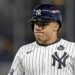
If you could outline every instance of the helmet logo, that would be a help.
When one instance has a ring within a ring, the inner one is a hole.
[[[41,15],[41,10],[39,9],[40,10],[36,10],[36,15],[39,16]]]

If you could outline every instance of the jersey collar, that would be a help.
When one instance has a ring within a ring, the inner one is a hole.
[[[58,38],[56,41],[50,44],[40,44],[37,40],[36,42],[38,45],[43,46],[48,46],[56,43],[60,41],[61,39],[62,38]]]

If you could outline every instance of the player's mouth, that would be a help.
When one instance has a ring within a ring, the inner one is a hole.
[[[38,31],[33,33],[37,34],[35,35],[44,35],[44,32],[40,32]]]

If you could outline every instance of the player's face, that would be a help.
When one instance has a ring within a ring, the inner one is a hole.
[[[55,22],[46,23],[34,22],[34,33],[37,41],[44,41],[42,42],[50,41],[52,37],[54,37],[55,34],[58,35],[56,34],[58,29],[58,24],[59,23]]]

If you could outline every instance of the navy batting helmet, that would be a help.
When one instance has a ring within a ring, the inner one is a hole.
[[[51,20],[55,20],[60,21],[61,24],[62,22],[62,17],[59,9],[57,9],[54,5],[48,4],[42,4],[40,5],[35,7],[32,14],[32,18],[28,21],[33,21],[31,22],[36,21],[47,22]]]

